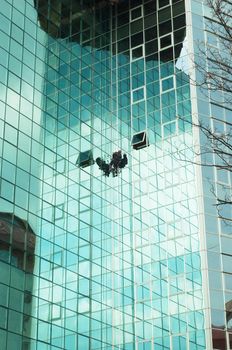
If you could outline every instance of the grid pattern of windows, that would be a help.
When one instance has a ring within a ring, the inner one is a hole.
[[[210,143],[201,136],[202,162],[212,165],[210,167],[202,168],[203,182],[206,238],[207,258],[209,281],[210,317],[212,337],[212,349],[232,349],[232,343],[231,304],[232,296],[230,283],[232,271],[231,264],[232,260],[231,237],[232,230],[231,221],[232,214],[231,209],[231,205],[223,205],[218,212],[215,205],[217,202],[217,198],[226,199],[231,199],[231,172],[225,168],[220,170],[214,166],[224,164],[218,155],[210,150]],[[193,28],[193,36],[198,35],[198,41],[201,45],[195,43],[194,52],[199,53],[199,45],[207,51],[207,61],[203,54],[202,58],[206,60],[205,64],[206,72],[213,72],[212,63],[212,53],[216,54],[220,52],[222,58],[227,57],[227,51],[223,49],[223,43],[225,43],[226,32],[221,35],[217,35],[218,31],[218,25],[214,17],[211,21],[211,10],[199,3],[197,7],[193,4],[192,9],[192,18],[196,24]],[[207,116],[207,122],[215,136],[227,135],[231,134],[231,106],[227,103],[232,97],[220,88],[215,91],[210,91],[207,99],[202,89],[198,88],[198,119],[206,125],[205,120]],[[223,72],[219,68],[216,75],[223,77]],[[195,15],[201,13],[206,16],[201,16],[195,19]],[[204,155],[204,150],[209,146],[207,154]],[[212,84],[209,81],[209,89]],[[225,219],[220,218],[221,215]]]
[[[145,0],[119,1],[117,5],[96,1],[36,1],[28,0],[1,0],[0,38],[1,71],[0,104],[1,195],[0,212],[8,213],[11,220],[9,224],[4,215],[1,220],[0,251],[0,339],[5,349],[64,350],[122,350],[205,350],[205,341],[201,267],[194,167],[176,156],[179,149],[184,157],[192,150],[192,137],[190,125],[191,111],[188,74],[180,68],[180,60],[187,59],[184,55],[185,25],[184,1]],[[112,153],[120,149],[128,156],[128,166],[116,177],[104,177],[95,163],[79,168],[76,163],[79,155],[90,150],[94,160],[100,157],[109,162]],[[145,130],[150,146],[134,151],[131,144],[132,135]],[[15,217],[25,222],[22,231],[23,243],[14,238]],[[3,235],[8,224],[8,235]]]

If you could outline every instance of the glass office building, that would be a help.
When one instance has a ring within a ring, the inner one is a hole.
[[[205,30],[209,13],[200,0],[0,0],[0,196],[0,350],[206,350],[232,348],[232,267],[232,251],[229,225],[218,219],[208,177],[218,186],[231,184],[231,177],[215,173],[215,169],[195,166],[196,147],[201,141],[199,131],[192,127],[192,118],[216,116],[222,121],[216,125],[222,127],[230,112],[207,100],[190,81],[192,70],[192,54],[197,52],[196,40],[215,42],[213,34]],[[116,167],[112,155],[120,150],[129,162]]]

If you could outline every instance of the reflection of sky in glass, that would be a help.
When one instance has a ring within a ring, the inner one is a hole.
[[[55,84],[59,80],[60,86],[68,86],[67,90],[48,89],[50,100],[58,92],[58,100],[63,98],[64,109],[58,109],[58,120],[46,116],[45,122],[52,125],[52,119],[56,124],[62,123],[59,128],[53,127],[64,141],[62,134],[72,136],[71,130],[81,134],[80,143],[63,143],[64,155],[71,152],[77,160],[78,149],[84,150],[93,149],[94,157],[110,154],[119,147],[118,140],[122,143],[126,153],[131,152],[128,142],[128,125],[143,116],[142,130],[146,127],[147,119],[146,113],[149,99],[153,110],[157,108],[152,99],[162,91],[169,93],[162,96],[163,105],[168,109],[161,111],[162,118],[156,123],[156,127],[164,121],[163,132],[166,140],[163,144],[163,150],[159,148],[159,144],[152,143],[149,148],[134,154],[133,166],[140,171],[140,175],[135,182],[127,184],[130,174],[130,169],[125,169],[119,177],[125,182],[123,194],[120,184],[111,179],[97,181],[100,174],[96,166],[80,171],[72,170],[80,186],[86,187],[86,196],[90,187],[89,177],[91,173],[93,183],[91,188],[95,191],[90,193],[90,199],[83,197],[79,211],[75,199],[71,196],[67,201],[73,204],[64,208],[69,223],[76,219],[71,217],[76,214],[87,225],[83,229],[83,248],[79,249],[79,261],[77,265],[75,252],[69,252],[66,266],[61,267],[54,275],[61,285],[65,285],[64,274],[65,269],[79,269],[79,287],[84,296],[89,290],[89,282],[86,278],[91,277],[99,291],[93,290],[92,312],[97,312],[101,304],[97,304],[95,299],[101,296],[103,304],[101,308],[111,305],[113,311],[108,316],[115,344],[121,344],[121,338],[117,333],[116,327],[122,327],[124,316],[133,323],[135,315],[131,310],[133,292],[132,283],[137,284],[135,297],[136,317],[146,319],[160,317],[167,312],[179,321],[178,313],[184,313],[187,305],[198,310],[202,310],[201,280],[198,249],[197,225],[190,217],[196,213],[196,206],[192,202],[191,210],[182,205],[186,199],[179,183],[179,178],[191,184],[194,178],[191,164],[187,167],[189,172],[187,176],[181,163],[173,170],[173,156],[170,150],[170,137],[176,137],[172,140],[177,144],[183,145],[182,136],[191,148],[192,135],[176,134],[177,122],[171,111],[175,95],[173,82],[175,78],[172,64],[163,63],[162,68],[163,86],[161,91],[157,65],[140,59],[129,65],[128,57],[118,56],[118,68],[109,75],[113,58],[109,52],[93,50],[89,47],[82,48],[76,44],[67,44],[80,58],[84,68],[78,72],[70,67],[66,67],[65,62],[80,62],[75,55],[63,58],[64,62],[50,82]],[[130,236],[128,222],[132,213],[129,192],[135,193],[135,204],[139,200],[134,209],[133,218],[137,249],[133,251],[136,273],[132,282],[128,274],[128,279],[121,279],[118,271],[127,271],[131,266],[129,255],[121,266],[122,262],[120,258],[121,246],[120,240],[121,230],[125,230],[129,238],[124,237],[125,250],[130,244]],[[110,254],[104,257],[104,252],[89,244],[84,233],[92,223],[96,229],[94,239],[97,243],[101,236],[107,243]],[[149,281],[150,273],[143,270],[150,262],[151,256],[156,257],[161,280],[151,288]],[[82,298],[79,305],[83,323],[80,327],[81,332],[89,334],[85,327],[89,310],[88,299]],[[118,108],[131,107],[131,81],[133,90],[133,113],[128,119],[113,110],[118,104]],[[124,298],[128,302],[122,310],[118,310],[120,295],[118,289],[123,283],[128,284]],[[148,321],[146,331],[141,333],[141,323],[135,324],[135,333],[143,338],[152,336],[151,325]],[[178,70],[179,78],[177,85],[179,89],[189,80]],[[75,274],[68,273],[66,284],[75,285],[77,281]],[[70,117],[74,116],[72,128],[68,129],[65,110],[69,111]],[[65,193],[68,189],[63,189],[63,183],[56,180],[56,189]],[[148,170],[156,169],[157,180],[153,174],[148,181]],[[62,288],[57,292],[56,302],[62,302]],[[153,227],[151,219],[163,223],[163,239],[162,236],[162,224]],[[171,296],[169,295],[167,277],[169,275],[172,286]],[[58,42],[51,42],[53,52],[58,51]],[[157,152],[165,161],[158,164],[155,156]],[[104,286],[105,281],[110,287],[114,282],[115,290],[107,290]],[[183,345],[184,339],[176,337],[175,343]],[[180,332],[173,320],[172,332]],[[145,67],[147,67],[146,78],[148,83],[144,90]],[[51,204],[57,205],[55,197],[51,195]],[[173,180],[176,186],[170,193],[167,184],[172,188]],[[152,125],[149,129],[150,136],[155,134]],[[183,290],[187,287],[190,294],[186,297]],[[80,89],[76,89],[75,81],[80,81]],[[89,263],[89,246],[92,252],[92,259]],[[184,318],[181,325],[186,329],[187,322]],[[52,211],[47,210],[48,218],[52,218]],[[193,195],[192,184],[187,191]],[[98,210],[103,205],[104,209],[99,216]],[[155,185],[157,195],[150,190]],[[187,224],[188,229],[187,236],[183,235]],[[199,316],[203,324],[203,314],[199,311]],[[47,141],[54,139],[54,135],[50,134]],[[161,209],[157,216],[157,202]],[[146,162],[149,150],[150,164]],[[152,308],[148,301],[152,295]],[[137,162],[137,157],[142,157],[143,161]],[[166,258],[165,249],[171,255]],[[185,275],[185,263],[189,273]],[[110,92],[112,82],[113,100]],[[185,248],[189,253],[185,259]],[[101,278],[103,285],[97,285]],[[61,217],[60,226],[65,222]],[[102,185],[102,191],[98,187],[98,183]],[[171,209],[175,202],[175,212]],[[162,299],[162,307],[157,306]],[[69,78],[74,79],[70,86]],[[140,235],[139,226],[144,234]],[[186,246],[182,244],[184,236]],[[115,275],[112,283],[111,274]],[[123,197],[123,212],[121,206]],[[126,337],[131,338],[128,332]],[[156,233],[153,237],[152,230]],[[69,225],[74,234],[73,228]]]

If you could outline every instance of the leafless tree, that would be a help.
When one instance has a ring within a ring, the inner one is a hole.
[[[222,180],[218,186],[212,185],[212,191],[216,198],[216,205],[219,217],[228,224],[232,225],[232,191],[230,187],[230,181],[225,180],[232,177],[232,1],[228,0],[205,0],[206,10],[204,14],[205,32],[205,40],[200,40],[195,42],[198,53],[195,57],[194,62],[196,70],[196,78],[193,83],[197,85],[203,95],[207,95],[211,104],[224,108],[227,110],[227,117],[216,118],[212,115],[212,119],[201,119],[197,122],[191,122],[192,126],[200,129],[202,139],[204,140],[199,147],[198,159],[200,159],[199,165],[209,167],[214,167],[218,175]],[[227,119],[231,110],[231,120]]]
[[[223,121],[223,125],[225,129],[223,132],[219,131],[215,128],[213,128],[200,122],[194,125],[195,127],[200,128],[201,132],[205,137],[205,141],[203,145],[199,150],[199,155],[201,160],[199,165],[209,167],[214,167],[217,171],[217,178],[222,179],[216,187],[212,183],[211,190],[216,198],[216,205],[219,217],[228,223],[232,222],[232,218],[230,214],[231,210],[232,200],[232,192],[229,183],[229,178],[232,173],[232,122]],[[220,122],[217,118],[213,117],[213,121]]]
[[[202,87],[207,89],[212,103],[218,103],[222,107],[231,109],[232,95],[232,2],[228,0],[206,0],[206,4],[209,10],[209,18],[205,17],[207,37],[207,40],[204,53],[202,57],[205,61],[205,65],[195,67],[201,72],[201,78],[203,76]],[[205,164],[216,167],[218,175],[225,179],[220,186],[216,188],[212,186],[212,190],[216,197],[217,201],[216,205],[218,210],[219,217],[228,223],[232,221],[231,213],[232,197],[231,189],[227,180],[228,176],[232,173],[232,117],[230,122],[223,117],[218,121],[216,117],[212,116],[211,126],[200,122],[198,126],[205,137],[206,142],[202,152],[211,152],[213,155],[213,164]],[[219,131],[215,125],[219,125],[222,126]],[[204,153],[202,158],[204,162]]]
[[[205,14],[206,34],[207,32],[206,42],[206,46],[199,44],[200,50],[199,48],[200,57],[196,63],[196,67],[200,75],[199,83],[200,83],[202,87],[212,92],[223,92],[223,102],[226,108],[227,103],[231,104],[232,82],[232,2],[228,0],[206,0],[206,4],[209,10],[209,17]],[[211,98],[214,98],[215,94],[211,94]]]

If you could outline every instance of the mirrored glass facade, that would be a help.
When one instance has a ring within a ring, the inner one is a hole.
[[[229,349],[229,337],[224,330],[226,319],[228,329],[231,321],[225,311],[225,304],[229,310],[231,286],[230,253],[225,252],[223,259],[226,290],[224,303],[221,270],[220,251],[215,248],[219,235],[208,210],[212,210],[207,199],[205,175],[190,161],[195,155],[196,135],[191,126],[192,116],[206,101],[197,101],[189,77],[191,61],[187,50],[193,46],[192,34],[201,30],[198,23],[203,23],[203,17],[195,14],[198,2],[178,0],[0,0],[0,196],[0,347],[7,350],[212,350],[211,321],[217,338],[224,338],[228,346],[222,347],[215,343],[215,349]],[[224,237],[221,242],[226,248],[228,237]]]
[[[225,204],[217,211],[216,198],[229,198],[231,194],[231,172],[226,169],[220,170],[214,166],[201,168],[203,188],[205,239],[207,254],[207,263],[209,312],[212,336],[212,349],[232,349],[231,307],[232,293],[230,281],[232,272],[231,257],[232,259],[231,220],[232,214],[230,205]],[[209,8],[205,6],[199,1],[194,1],[191,5],[192,12],[191,14],[193,38],[197,38],[198,42],[202,42],[202,46],[209,58],[204,65],[206,73],[212,71],[211,52],[220,53],[224,61],[228,56],[228,50],[222,49],[226,43],[226,34],[223,27],[216,20]],[[210,125],[212,131],[217,135],[226,134],[230,134],[230,126],[227,124],[231,122],[231,105],[227,102],[231,101],[231,93],[217,89],[206,91],[199,88],[196,90],[197,96],[197,102],[196,111],[198,119],[205,124]],[[202,161],[212,165],[221,164],[221,161],[217,155],[210,152],[202,157]],[[197,63],[202,61],[199,55],[200,49],[196,42],[194,43],[194,51]],[[200,136],[202,151],[208,145],[202,134]],[[230,8],[231,4],[225,3],[225,15],[230,13]],[[223,73],[219,68],[218,72],[219,76],[223,77]],[[203,79],[198,71],[198,80]],[[219,215],[225,219],[218,218]],[[223,35],[216,35],[221,32]]]

